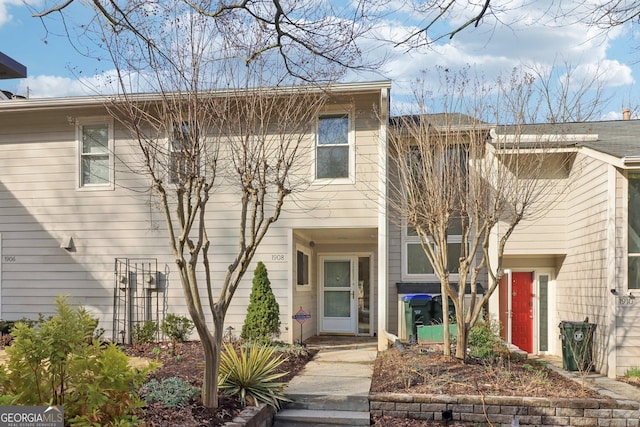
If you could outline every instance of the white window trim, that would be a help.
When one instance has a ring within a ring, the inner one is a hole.
[[[407,224],[403,222],[401,233],[401,269],[402,281],[427,281],[431,282],[440,280],[436,273],[430,274],[412,274],[408,273],[408,244],[413,244],[420,243],[420,236],[409,236],[407,230]],[[462,235],[450,235],[448,238],[448,243],[462,243]],[[448,276],[451,282],[457,282],[460,276],[456,273],[452,273]],[[435,244],[432,241],[431,244]]]
[[[356,154],[355,145],[356,141],[355,134],[355,110],[352,106],[351,108],[335,106],[337,107],[322,111],[316,118],[314,125],[313,137],[312,172],[312,183],[321,185],[334,184],[354,184],[356,180],[355,167],[356,169]],[[348,137],[348,152],[349,158],[348,162],[349,176],[341,178],[317,178],[317,164],[318,132],[319,121],[320,117],[338,114],[347,114],[349,124]]]
[[[311,285],[312,273],[312,264],[313,260],[311,254],[311,250],[307,247],[299,244],[295,244],[295,272],[294,279],[295,287],[296,291],[310,291],[312,287]],[[307,255],[308,259],[308,283],[301,285],[297,285],[297,273],[298,275],[297,266],[297,255],[298,251],[303,253],[303,254]]]
[[[81,117],[76,120],[76,140],[77,148],[76,171],[76,180],[77,190],[82,191],[98,191],[111,190],[115,189],[115,175],[114,171],[115,167],[114,144],[114,127],[112,118],[105,116],[98,116],[96,117]],[[108,143],[109,165],[109,182],[105,184],[89,184],[83,185],[82,180],[82,166],[83,134],[82,130],[84,125],[95,125],[98,124],[105,124],[108,128]]]
[[[640,257],[640,253],[636,252],[629,252],[629,228],[630,214],[629,209],[630,175],[633,173],[640,173],[640,170],[633,169],[625,171],[624,190],[624,196],[622,199],[626,229],[624,235],[623,246],[626,258],[623,264],[625,282],[623,287],[627,294],[630,293],[636,293],[640,292],[640,289],[636,288],[629,288],[629,262],[630,258],[636,258]]]

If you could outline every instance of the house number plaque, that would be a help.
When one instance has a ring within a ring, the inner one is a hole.
[[[635,299],[634,297],[630,297],[624,296],[626,297],[619,297],[619,304],[622,305],[631,305],[635,304]]]
[[[272,254],[271,257],[271,261],[276,262],[285,262],[286,260],[285,254]]]

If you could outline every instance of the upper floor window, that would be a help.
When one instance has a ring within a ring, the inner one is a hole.
[[[640,171],[633,173],[629,173],[628,180],[628,274],[628,289],[640,289]]]
[[[316,179],[331,179],[350,178],[352,174],[352,149],[350,141],[350,122],[348,113],[332,114],[319,116],[318,123],[316,149]]]
[[[79,154],[79,185],[82,188],[95,187],[110,187],[113,182],[113,162],[112,133],[111,126],[101,118],[100,120],[80,120],[78,124]]]
[[[196,130],[187,123],[175,124],[173,135],[169,145],[169,181],[174,184],[185,180],[199,167],[199,155],[197,151],[197,147],[192,144],[196,136],[191,133]]]

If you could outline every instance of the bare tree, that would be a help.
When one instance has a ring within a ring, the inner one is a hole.
[[[605,70],[599,65],[594,69],[581,74],[578,69],[565,61],[560,67],[556,64],[546,68],[535,66],[528,67],[528,72],[534,80],[534,91],[539,95],[540,109],[540,115],[545,122],[552,123],[581,122],[600,119],[602,108],[611,98],[604,98],[605,80]],[[533,120],[541,118],[536,116]]]
[[[417,89],[415,96],[419,110],[417,114],[401,116],[395,119],[389,137],[393,175],[392,181],[394,208],[403,226],[418,237],[428,263],[425,269],[439,277],[443,299],[445,353],[450,356],[447,299],[453,300],[458,327],[455,357],[465,360],[469,331],[481,315],[503,274],[503,256],[506,243],[518,225],[524,220],[532,218],[555,201],[558,188],[558,171],[564,170],[571,157],[562,153],[557,142],[561,137],[549,138],[542,135],[545,126],[524,129],[524,118],[530,116],[528,110],[532,105],[534,79],[512,80],[491,85],[486,82],[472,82],[463,74],[445,78],[445,92],[441,99],[444,113],[430,115],[428,101],[433,98],[433,92]],[[491,111],[495,112],[493,124],[478,119],[492,115]],[[480,281],[486,284],[486,291],[482,295],[477,286]],[[509,136],[498,136],[495,127]],[[532,139],[524,132],[540,136]],[[503,123],[511,123],[508,127],[499,127]]]
[[[308,139],[309,125],[323,103],[325,94],[297,88],[288,93],[272,90],[245,88],[221,92],[179,93],[165,92],[147,101],[135,95],[114,99],[109,107],[111,112],[132,134],[142,155],[142,165],[159,197],[160,210],[164,216],[169,239],[169,247],[175,260],[186,303],[204,350],[205,359],[202,398],[204,406],[216,408],[218,404],[217,387],[219,363],[225,316],[233,297],[259,246],[272,224],[278,220],[286,198],[303,185],[296,172],[306,151],[301,147]],[[225,205],[211,203],[215,197],[227,197],[228,189],[232,189],[238,206],[237,229],[237,249],[223,276],[217,278],[211,267],[210,250],[217,242],[212,241],[209,230],[213,222],[209,216],[211,211]]]
[[[215,48],[221,48],[228,53],[227,48],[231,46],[243,48],[238,60],[248,63],[267,53],[273,53],[272,58],[279,57],[279,66],[286,69],[289,75],[311,82],[334,80],[336,70],[353,69],[376,69],[380,62],[362,52],[356,43],[362,36],[370,31],[379,4],[386,0],[358,0],[354,2],[319,2],[311,0],[284,1],[280,0],[258,1],[238,1],[172,0],[164,2],[134,2],[126,0],[118,0],[81,2],[74,0],[50,0],[39,10],[34,10],[33,16],[41,19],[46,28],[47,19],[59,16],[65,26],[67,37],[77,50],[91,56],[101,56],[101,31],[96,38],[93,32],[95,26],[108,26],[114,34],[133,36],[142,45],[162,56],[168,54],[163,49],[163,42],[156,37],[158,29],[177,16],[176,10],[186,14],[196,14],[217,28],[217,36],[211,42]],[[93,16],[87,22],[85,13],[81,14],[85,20],[80,22],[76,21],[78,7],[90,9]],[[249,46],[246,42],[245,32],[257,33],[259,37]],[[173,60],[169,55],[164,60]]]
[[[256,252],[272,224],[278,220],[287,197],[305,187],[308,173],[309,136],[313,121],[330,93],[321,86],[277,86],[284,77],[273,68],[266,53],[245,64],[236,60],[242,53],[253,52],[261,42],[261,32],[247,33],[232,45],[211,43],[220,33],[216,23],[187,7],[162,13],[166,22],[155,28],[153,22],[139,25],[153,34],[154,48],[136,34],[114,32],[112,28],[105,28],[102,39],[116,66],[115,80],[121,94],[111,97],[107,105],[110,114],[127,129],[133,140],[137,158],[120,158],[127,168],[144,173],[158,198],[160,211],[165,219],[169,248],[175,261],[187,308],[204,349],[205,363],[202,393],[203,405],[213,408],[218,406],[217,383],[225,317],[234,295]],[[217,245],[210,232],[212,224],[211,211],[226,206],[221,200],[238,206],[236,220],[237,246],[224,273],[217,275],[212,268],[211,249]],[[148,94],[135,92],[139,86],[152,91]]]

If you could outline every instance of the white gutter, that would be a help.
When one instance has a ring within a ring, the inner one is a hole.
[[[598,134],[510,134],[498,135],[494,127],[490,131],[490,137],[500,143],[528,143],[543,142],[547,143],[554,142],[593,142],[598,140]]]
[[[171,93],[136,93],[123,95],[114,94],[106,95],[48,98],[9,99],[0,101],[0,111],[17,111],[40,110],[95,106],[102,106],[106,103],[124,100],[139,102],[154,102],[159,101],[166,96],[171,96]],[[391,81],[377,81],[375,82],[351,83],[340,83],[324,86],[298,86],[274,87],[221,90],[199,91],[200,95],[224,96],[237,95],[254,90],[258,90],[276,95],[284,95],[304,92],[306,90],[313,92],[333,92],[337,95],[348,93],[366,92],[391,88]]]
[[[626,156],[622,158],[622,161],[624,165],[640,165],[640,156]]]

